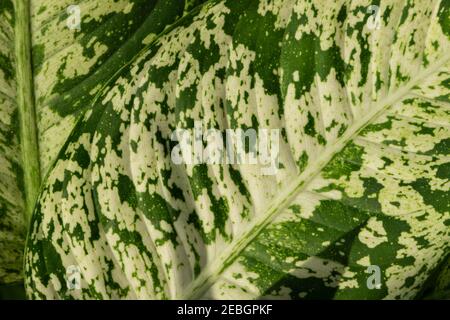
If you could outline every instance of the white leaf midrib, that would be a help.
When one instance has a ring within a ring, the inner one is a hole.
[[[284,211],[297,196],[323,169],[332,159],[336,154],[343,150],[345,146],[355,138],[362,130],[387,111],[397,102],[402,100],[411,90],[423,80],[436,72],[450,60],[450,52],[429,67],[425,69],[405,85],[400,87],[394,92],[384,98],[374,105],[373,109],[364,116],[349,127],[347,131],[328,148],[324,151],[320,157],[277,195],[271,202],[263,214],[256,217],[254,221],[245,228],[241,235],[232,241],[222,253],[211,264],[207,265],[196,279],[185,289],[184,293],[177,299],[198,299],[207,289],[211,287],[220,276],[221,272],[225,270],[259,234],[271,221]]]

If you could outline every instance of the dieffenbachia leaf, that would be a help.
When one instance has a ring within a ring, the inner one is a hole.
[[[32,211],[39,188],[40,178],[44,176],[80,116],[91,107],[90,102],[105,85],[114,78],[115,74],[168,26],[200,4],[204,0],[154,0],[94,0],[84,1],[62,0],[56,2],[47,0],[0,0],[0,207],[0,284],[20,281],[22,272],[22,254],[27,226],[25,217]]]
[[[65,0],[56,2],[52,0],[31,1],[31,21],[36,104],[39,128],[40,158],[43,171],[46,172],[80,115],[91,106],[90,102],[116,73],[170,24],[204,0],[192,0],[188,1],[172,0],[99,0],[81,1]]]
[[[30,298],[326,298],[347,299],[415,298],[449,256],[450,195],[450,29],[448,1],[344,0],[270,0],[207,1],[200,9],[178,22],[146,47],[111,81],[100,88],[92,107],[79,120],[49,173],[33,216],[26,254],[26,284]],[[214,164],[176,165],[171,157],[175,144],[172,134],[177,128],[193,129],[199,120],[205,129],[281,129],[277,175],[264,175],[264,165],[242,164],[238,165]],[[67,275],[80,275],[80,283],[70,283]]]
[[[22,256],[25,242],[26,226],[24,213],[25,209],[25,204],[23,192],[22,158],[18,132],[19,132],[18,106],[17,101],[16,62],[14,40],[14,11],[12,1],[1,1],[0,2],[0,287],[6,283],[14,283],[22,280]]]

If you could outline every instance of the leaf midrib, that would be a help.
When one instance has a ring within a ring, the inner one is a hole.
[[[38,141],[36,119],[36,115],[34,101],[34,93],[33,78],[31,64],[31,42],[30,19],[30,5],[29,0],[14,0],[15,21],[14,26],[16,68],[17,102],[19,113],[20,140],[23,175],[24,191],[26,207],[25,214],[26,221],[29,221],[32,213],[40,186],[41,179],[40,170]]]
[[[345,146],[355,138],[361,131],[375,120],[386,112],[397,102],[406,96],[418,84],[424,79],[436,72],[450,59],[450,52],[443,57],[434,64],[433,64],[403,86],[399,88],[393,93],[389,94],[374,106],[372,110],[354,124],[323,153],[321,157],[310,166],[276,196],[271,202],[266,210],[244,229],[241,236],[231,242],[220,256],[204,269],[198,277],[186,288],[185,293],[178,297],[180,299],[198,299],[216,282],[222,273],[243,251],[260,233],[263,229],[275,219],[280,214],[284,211],[297,196],[324,168],[333,158],[337,154],[343,150]]]

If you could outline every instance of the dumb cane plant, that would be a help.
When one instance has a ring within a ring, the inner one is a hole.
[[[287,298],[292,299],[400,299],[450,298],[450,1],[446,0],[218,0],[214,1],[128,0],[50,1],[0,0],[0,283],[20,283],[23,274],[28,298],[73,299]],[[192,129],[199,121],[206,129],[280,129],[277,172],[266,176],[261,164],[176,164],[172,161],[173,133],[178,128]],[[67,280],[70,272],[80,275],[75,287]],[[28,234],[22,274],[22,255],[26,230]]]

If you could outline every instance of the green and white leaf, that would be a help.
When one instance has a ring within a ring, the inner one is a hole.
[[[20,281],[22,277],[22,259],[26,230],[26,216],[30,214],[35,204],[35,195],[39,190],[39,180],[45,175],[78,119],[91,105],[92,100],[106,83],[112,79],[116,73],[168,26],[203,1],[195,0],[184,1],[174,0],[119,0],[60,1],[38,0],[34,1],[20,0],[0,0],[0,206],[0,284]],[[78,26],[71,25],[74,12],[68,9],[74,5],[80,14]]]
[[[22,162],[19,138],[19,126],[17,97],[15,46],[10,44],[15,42],[14,31],[14,9],[11,1],[1,0],[0,5],[0,286],[6,283],[20,282],[22,278],[22,255],[24,250],[26,229],[25,216],[25,206],[22,183],[23,179],[22,170]]]
[[[91,106],[91,101],[117,72],[169,25],[202,1],[196,0],[185,1],[167,0],[98,0],[82,1],[64,0],[56,2],[52,0],[31,1],[31,22],[33,51],[33,68],[35,76],[35,86],[36,106],[39,126],[40,158],[43,172],[46,172],[80,115]],[[75,6],[77,11],[72,11],[68,9]],[[80,15],[77,22],[76,12]]]
[[[449,253],[450,197],[450,39],[449,4],[447,0],[419,1],[267,0],[225,1],[209,1],[146,45],[110,82],[98,77],[93,105],[80,102],[88,110],[76,125],[51,169],[34,212],[26,254],[26,285],[31,298],[124,298],[157,299],[183,298],[402,299],[419,297],[428,279],[442,266]],[[230,129],[282,129],[278,173],[273,176],[262,175],[262,165],[173,165],[171,133],[177,128],[193,128],[195,120],[202,121],[205,128]],[[76,265],[82,273],[81,291],[67,288],[66,269]],[[366,268],[372,264],[381,267],[381,289],[368,289]],[[65,113],[64,95],[52,96],[51,89],[47,95],[36,95],[40,112],[54,101]],[[372,15],[367,7],[378,4],[382,20],[380,29],[367,28]],[[71,108],[92,89],[77,93],[67,99]],[[44,87],[56,88],[52,79]],[[48,124],[61,121],[56,115]]]

